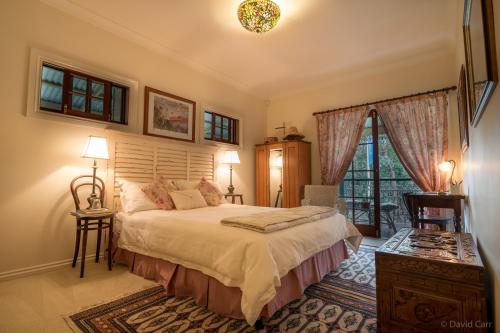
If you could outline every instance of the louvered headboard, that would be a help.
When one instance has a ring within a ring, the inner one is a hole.
[[[119,210],[119,181],[123,179],[138,182],[151,182],[158,176],[163,175],[171,179],[199,180],[202,176],[210,180],[216,180],[216,172],[215,159],[217,148],[192,144],[174,143],[170,140],[131,134],[120,133],[115,131],[108,131],[109,149],[110,154],[108,179],[107,202],[112,202],[114,209]]]

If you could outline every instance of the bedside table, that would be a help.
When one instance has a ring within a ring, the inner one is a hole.
[[[99,262],[100,246],[101,245],[102,231],[109,228],[108,242],[108,246],[107,250],[108,254],[108,269],[112,270],[112,248],[113,226],[115,212],[111,211],[107,211],[95,213],[91,213],[85,210],[77,210],[69,214],[75,216],[77,225],[76,234],[76,238],[74,256],[72,264],[72,267],[75,267],[79,252],[81,232],[83,231],[82,248],[81,259],[80,278],[83,278],[84,274],[87,239],[87,234],[89,230],[97,230],[98,233],[97,238],[97,245],[95,263]]]
[[[239,198],[241,206],[242,204],[243,206],[243,195],[241,194],[228,193],[223,195],[226,200],[227,198],[231,198],[231,203],[234,204],[235,204],[235,199],[238,198]]]

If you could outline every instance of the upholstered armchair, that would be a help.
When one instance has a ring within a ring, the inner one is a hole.
[[[318,206],[324,206],[337,207],[340,213],[345,215],[346,211],[346,204],[344,200],[337,195],[338,191],[338,187],[329,185],[305,185],[304,192],[304,199],[302,199],[301,204],[303,206],[309,205]]]

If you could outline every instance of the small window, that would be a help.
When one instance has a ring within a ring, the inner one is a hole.
[[[109,81],[47,63],[43,63],[41,72],[40,105],[41,110],[65,114],[73,116],[120,124],[127,124],[128,87]]]
[[[218,114],[214,112],[206,111],[204,113],[204,139],[209,140],[231,144],[239,145],[239,120],[223,115]]]

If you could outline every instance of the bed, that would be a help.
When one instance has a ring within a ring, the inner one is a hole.
[[[244,319],[252,326],[261,316],[270,317],[280,308],[303,294],[306,287],[321,280],[327,273],[337,268],[348,256],[345,239],[356,248],[360,241],[360,236],[354,226],[338,213],[327,218],[266,234],[223,225],[219,222],[224,218],[277,210],[273,208],[237,205],[226,203],[218,206],[185,210],[151,210],[136,212],[132,214],[119,213],[114,243],[116,247],[114,254],[115,262],[128,265],[133,273],[159,281],[171,296],[192,296],[196,302],[218,313],[234,318]],[[111,200],[116,203],[118,179],[127,177],[135,181],[149,181],[160,175],[181,179],[196,179],[201,176],[215,178],[214,152],[198,151],[182,146],[172,148],[159,141],[138,142],[133,144],[128,136],[125,144],[119,140],[111,141],[112,182],[108,187],[115,188]]]
[[[344,240],[357,236],[341,214],[313,222],[267,234],[221,225],[220,220],[225,217],[250,214],[275,209],[271,208],[223,204],[217,207],[200,208],[184,211],[167,211],[157,210],[138,212],[131,215],[119,214],[120,232],[117,243],[118,250],[115,255],[115,260],[129,265],[135,273],[158,281],[177,296],[189,295],[216,312],[236,318],[244,318],[252,325],[261,315],[270,316],[281,307],[301,294],[309,284],[319,282],[324,275],[337,267],[348,256]],[[215,294],[209,303],[209,283],[201,274],[214,279],[212,288],[221,289],[225,287],[234,288],[241,291],[241,296],[232,290],[223,295],[237,297],[226,307],[220,305],[229,301],[221,294],[218,302]],[[290,280],[295,273],[295,283],[289,288],[283,284],[283,279]],[[277,290],[283,287],[277,299]],[[286,276],[295,269],[291,276]],[[191,279],[191,283],[184,281]]]

